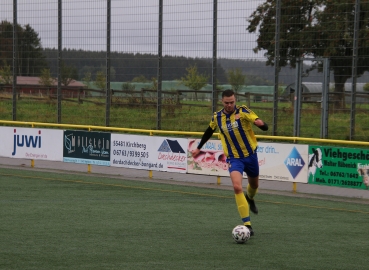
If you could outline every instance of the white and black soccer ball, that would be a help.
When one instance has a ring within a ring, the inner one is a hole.
[[[247,242],[250,238],[250,231],[246,226],[242,225],[237,225],[232,231],[232,236],[234,240],[238,243],[243,243]]]

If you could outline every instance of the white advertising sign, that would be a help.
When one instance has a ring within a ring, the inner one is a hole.
[[[41,160],[63,161],[63,130],[57,130],[33,128],[4,127],[0,127],[0,156],[12,158],[17,158]]]
[[[111,159],[110,166],[130,168],[151,170],[160,171],[168,171],[173,172],[186,173],[187,163],[187,154],[186,149],[187,143],[187,139],[169,138],[164,137],[144,136],[117,134],[111,134]]]
[[[275,143],[267,143],[259,142],[257,151],[260,169],[260,179],[294,182],[307,183],[308,161],[308,145],[283,144]]]
[[[308,166],[307,162],[308,156],[308,145],[281,144],[275,143],[268,143],[258,142],[258,146],[257,150],[260,172],[260,179],[282,181],[307,183],[307,176]],[[210,140],[201,148],[201,152],[197,157],[193,158],[190,151],[197,147],[200,141],[199,139],[188,139],[188,173],[223,176],[229,176],[228,167],[225,156],[223,152],[222,145],[220,140]]]

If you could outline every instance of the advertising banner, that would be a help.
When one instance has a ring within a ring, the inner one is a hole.
[[[69,162],[76,163],[97,165],[110,166],[110,145],[111,137],[110,133],[100,132],[67,130],[64,131],[63,150],[63,162]]]
[[[201,149],[200,154],[193,159],[192,155],[190,151],[196,148],[200,142],[200,139],[188,139],[188,164],[187,171],[188,173],[208,175],[225,176],[229,176],[228,165],[226,161],[226,157],[224,154],[221,142],[220,140],[208,140],[205,145]]]
[[[269,143],[259,142],[257,150],[260,172],[260,179],[307,183],[307,167],[308,145],[302,145]],[[188,144],[188,173],[224,176],[229,176],[228,167],[225,156],[222,149],[222,145],[220,140],[209,140],[202,148],[200,153],[197,157],[193,158],[190,151],[195,148],[196,148],[200,141],[200,139],[189,139]]]
[[[63,138],[63,130],[56,130],[33,128],[4,127],[0,127],[0,156],[12,158],[21,158],[38,160],[42,160],[63,161],[63,156],[62,144]]]
[[[307,167],[308,145],[283,144],[279,143],[266,143],[260,142],[257,150],[260,169],[260,179],[269,180],[285,181],[292,182],[307,183]]]
[[[187,139],[169,138],[163,137],[143,136],[120,134],[111,134],[112,144],[111,166],[159,171],[164,171],[186,173],[187,163],[187,152],[186,154]]]
[[[369,185],[369,150],[349,148],[343,148],[319,146],[309,146],[308,169],[308,183],[313,184],[331,186],[360,189],[368,189]]]

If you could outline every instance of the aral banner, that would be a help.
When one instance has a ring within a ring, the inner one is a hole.
[[[282,144],[274,143],[265,143],[259,142],[257,150],[260,172],[260,179],[282,181],[297,182],[306,183],[308,147],[307,145]],[[220,140],[210,140],[203,146],[199,155],[193,158],[190,151],[197,147],[200,141],[199,139],[189,139],[188,144],[188,173],[223,176],[229,176],[228,167],[226,160]]]
[[[110,141],[111,133],[100,132],[67,130],[64,131],[63,152],[63,161],[66,162],[99,165],[110,166]]]
[[[260,170],[260,179],[305,183],[307,182],[306,176],[307,172],[308,145],[283,144],[281,143],[267,143],[259,142],[257,151],[258,155]]]
[[[63,139],[63,131],[61,130],[33,128],[5,127],[0,127],[0,156],[12,158],[20,158],[40,160],[62,161],[63,157],[62,143]]]
[[[170,138],[162,137],[129,135],[121,134],[111,134],[112,144],[111,166],[120,167],[140,169],[159,171],[168,171],[173,172],[186,173],[187,156],[186,149],[187,139]]]
[[[309,146],[308,178],[308,183],[313,184],[331,186],[360,189],[368,189],[369,183],[369,150],[350,148],[344,148],[320,146]]]

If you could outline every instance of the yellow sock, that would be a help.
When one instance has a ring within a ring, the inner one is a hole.
[[[249,183],[247,186],[247,194],[250,199],[253,199],[254,198],[256,194],[258,189],[253,189],[250,185]]]
[[[238,193],[240,194],[235,194],[236,203],[238,208],[238,211],[242,220],[244,223],[244,225],[251,225],[249,211],[249,206],[246,200],[244,193]]]

